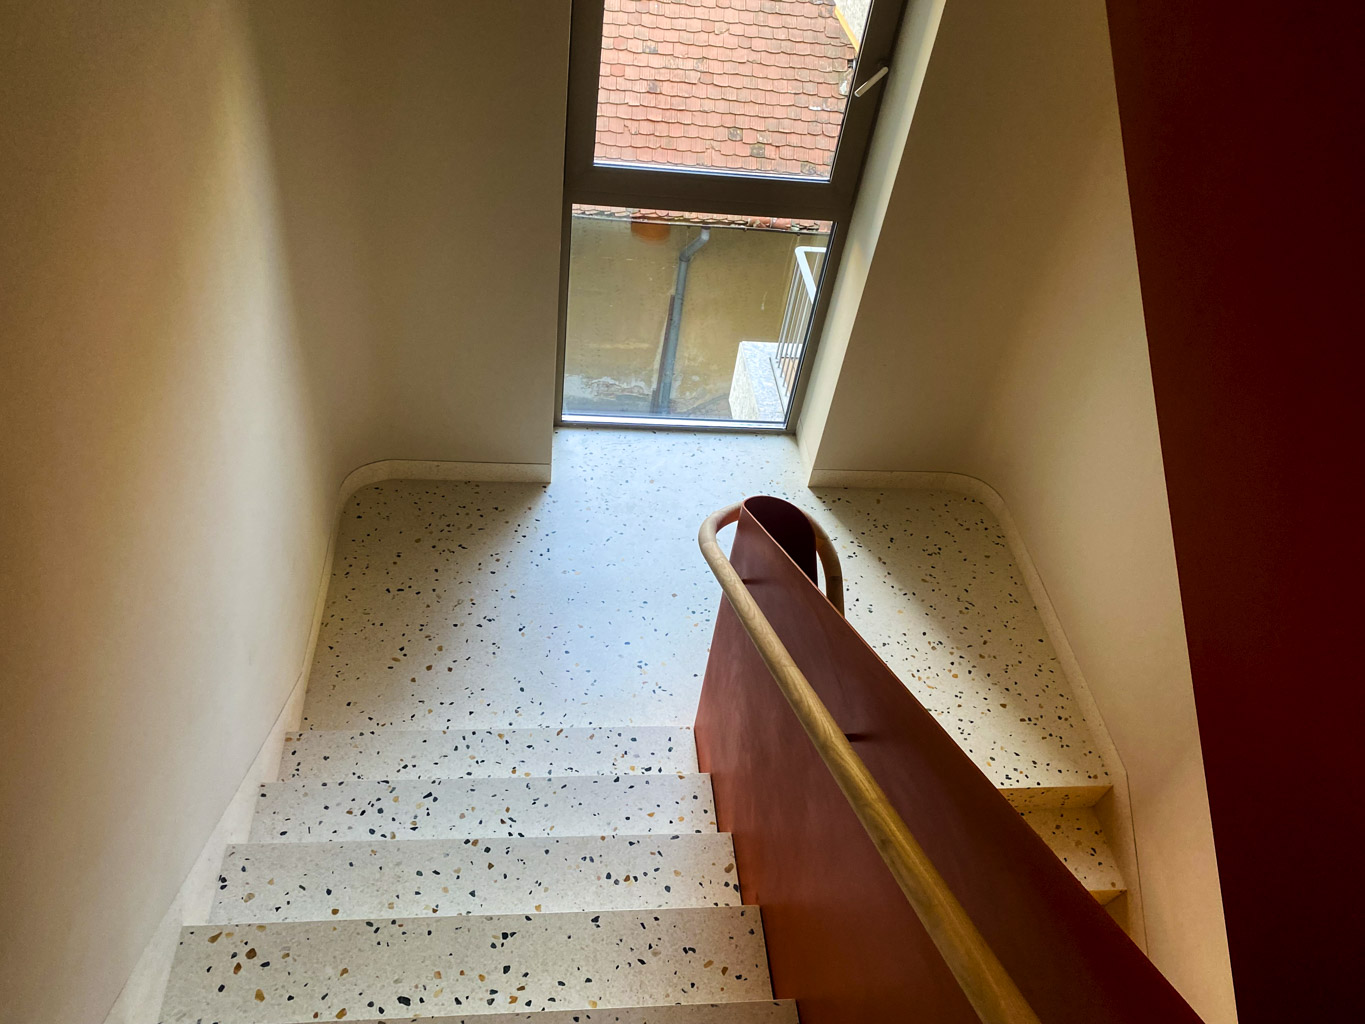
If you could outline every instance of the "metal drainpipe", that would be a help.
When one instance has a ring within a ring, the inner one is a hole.
[[[693,257],[709,241],[710,229],[703,227],[698,237],[686,245],[679,253],[674,292],[672,298],[660,358],[659,372],[653,396],[651,410],[654,415],[666,415],[670,406],[685,291],[689,267]]]

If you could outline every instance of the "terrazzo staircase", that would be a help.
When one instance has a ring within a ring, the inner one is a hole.
[[[208,923],[183,929],[160,1019],[169,1024],[279,1024],[319,1020],[615,1022],[619,1024],[790,1024],[798,1019],[793,1004],[772,1000],[759,907],[742,906],[730,837],[716,832],[709,777],[698,773],[691,730],[659,727],[563,729],[314,731],[290,736],[278,781],[262,786],[249,841],[228,847]]]
[[[716,832],[709,779],[698,773],[691,729],[718,601],[716,582],[695,552],[694,523],[744,493],[768,492],[813,507],[840,542],[853,624],[1100,902],[1125,891],[1094,809],[1111,781],[993,519],[973,500],[937,492],[808,491],[794,450],[773,438],[728,437],[723,460],[708,436],[558,432],[551,486],[399,480],[362,489],[346,505],[301,727],[286,745],[277,780],[262,789],[250,838],[227,849],[212,911],[183,933],[160,1019],[169,1022],[424,1021],[775,1024],[797,1020],[794,1006],[771,1000],[759,907],[742,907],[730,837]],[[640,573],[642,559],[670,572]]]

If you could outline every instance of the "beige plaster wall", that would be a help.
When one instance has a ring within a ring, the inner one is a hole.
[[[520,0],[483,9],[476,20],[455,4],[172,2],[90,5],[61,1],[0,8],[0,379],[6,386],[0,413],[0,611],[5,627],[0,719],[7,769],[1,787],[0,899],[15,923],[0,940],[0,992],[32,1022],[101,1021],[255,757],[303,668],[339,483],[356,466],[385,459],[531,464],[542,479],[552,432],[568,0]]]
[[[0,751],[0,900],[8,921],[0,937],[0,1017],[39,1024],[101,1021],[238,784],[302,670],[331,522],[336,481],[287,290],[259,97],[236,6],[203,0],[92,4],[50,1],[0,10],[0,431]]]
[[[285,4],[251,1],[247,8],[278,177],[289,276],[302,332],[319,358],[312,367],[346,469],[381,458],[549,464],[554,411],[569,0],[512,0],[476,8],[437,0],[396,4],[374,0],[301,0]]]
[[[906,142],[924,82],[946,0],[909,0],[884,88],[876,129],[870,144],[854,211],[847,227],[842,259],[831,289],[831,299],[798,419],[797,440],[805,464],[813,466],[815,450],[821,442],[845,357],[895,186]],[[892,235],[888,244],[898,244]]]
[[[801,432],[802,449],[816,470],[927,470],[966,473],[994,486],[1012,512],[1128,775],[1149,955],[1210,1024],[1236,1019],[1156,425],[1103,3],[1079,4],[947,3],[860,296],[829,319],[845,333],[825,349]]]

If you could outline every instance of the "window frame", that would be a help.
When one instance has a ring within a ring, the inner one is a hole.
[[[566,128],[554,424],[626,426],[660,429],[792,433],[804,399],[816,346],[824,323],[852,212],[885,87],[885,78],[860,98],[853,91],[889,64],[907,0],[874,0],[854,67],[844,119],[830,178],[822,179],[688,168],[641,167],[594,163],[604,0],[572,0]],[[743,422],[697,421],[657,418],[565,415],[563,405],[572,215],[573,205],[609,206],[828,221],[833,224],[796,383],[783,423],[757,425]]]

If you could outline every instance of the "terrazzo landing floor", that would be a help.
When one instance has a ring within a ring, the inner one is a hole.
[[[303,729],[374,735],[385,730],[691,726],[720,595],[696,545],[696,530],[704,516],[745,496],[763,493],[789,499],[814,515],[831,534],[843,563],[849,620],[999,788],[1065,787],[1101,793],[1109,777],[996,521],[980,502],[947,491],[807,489],[793,440],[778,436],[714,435],[564,428],[557,432],[551,485],[395,481],[373,485],[353,495],[343,514],[322,628],[306,699]]]

